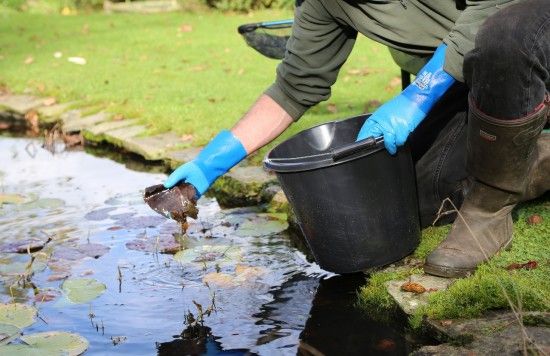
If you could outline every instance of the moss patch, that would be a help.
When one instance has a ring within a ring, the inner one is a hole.
[[[518,309],[526,311],[550,311],[550,232],[550,201],[546,199],[523,205],[515,213],[516,219],[514,223],[514,242],[510,251],[503,251],[482,266],[470,277],[458,280],[445,291],[434,292],[430,296],[428,305],[420,308],[410,318],[410,322],[413,327],[419,327],[424,317],[438,319],[471,318],[479,316],[485,311],[497,309],[510,309],[510,302]],[[369,311],[384,308],[390,309],[395,307],[391,298],[385,289],[384,282],[405,277],[410,274],[422,272],[409,267],[404,267],[399,273],[381,271],[373,274],[368,283],[360,292],[359,305]],[[413,255],[418,258],[424,258],[446,236],[449,226],[434,228],[428,228],[423,231],[421,243]],[[514,263],[524,263],[530,261],[537,261],[537,268],[529,270],[523,269],[507,270],[508,266]],[[528,218],[534,214],[540,215],[543,221],[538,224],[528,224]]]

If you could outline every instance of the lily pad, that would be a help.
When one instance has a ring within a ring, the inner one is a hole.
[[[15,339],[21,334],[21,330],[17,326],[9,324],[0,324],[0,345],[2,345],[6,344]]]
[[[65,293],[68,300],[74,303],[86,303],[96,298],[102,294],[106,290],[106,286],[102,283],[94,279],[86,278],[82,278],[78,279],[69,279],[64,282],[62,286],[62,289]]]
[[[174,259],[182,264],[197,263],[197,264],[212,263],[217,264],[220,266],[237,263],[242,258],[242,252],[240,247],[224,245],[204,245],[178,252],[174,257]]]
[[[17,262],[15,261],[8,264],[0,264],[0,275],[5,276],[18,276],[27,273],[28,262]],[[39,261],[35,260],[31,267],[31,272],[38,272],[43,271],[46,267],[46,263]]]
[[[161,253],[174,254],[183,249],[183,247],[173,236],[163,235],[158,237],[153,236],[140,238],[135,239],[126,243],[126,247],[131,250],[146,252],[156,252]]]
[[[34,239],[20,241],[4,244],[0,246],[0,252],[15,253],[27,253],[28,251],[33,252],[40,250],[45,246],[46,240]]]
[[[17,194],[0,194],[0,206],[4,204],[20,204],[24,203],[26,199],[23,195]]]
[[[37,312],[36,308],[25,304],[15,303],[9,304],[0,304],[0,323],[13,325],[21,329],[31,325],[34,323]]]
[[[20,205],[19,209],[23,210],[44,209],[55,209],[61,207],[65,205],[64,201],[60,199],[50,198],[45,198],[33,201]]]
[[[89,257],[96,258],[96,259],[109,252],[110,248],[104,245],[96,243],[85,243],[87,244],[82,244],[78,246],[77,247],[78,251],[83,254]]]
[[[269,235],[279,233],[288,229],[288,222],[286,219],[286,214],[258,214],[258,216],[241,223],[235,232],[238,236],[247,237],[256,237]]]
[[[60,355],[75,356],[80,355],[86,351],[89,345],[88,341],[80,335],[66,332],[54,331],[52,332],[45,332],[32,334],[21,337],[21,339],[26,344],[0,346],[0,354],[16,356],[32,356],[36,355],[45,356],[56,356]]]

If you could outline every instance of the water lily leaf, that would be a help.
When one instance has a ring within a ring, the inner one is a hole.
[[[94,279],[84,278],[78,279],[68,279],[63,283],[62,288],[66,295],[69,300],[74,303],[86,303],[98,297],[106,290],[106,286],[102,283]]]
[[[36,308],[31,306],[19,303],[12,303],[10,304],[0,304],[0,323],[13,325],[21,329],[31,325],[34,323],[37,312]]]
[[[81,336],[76,334],[65,332],[54,331],[52,332],[46,332],[27,335],[20,338],[27,344],[8,345],[0,346],[0,354],[4,355],[19,356],[56,356],[60,355],[75,356],[79,355],[85,352],[89,344],[87,340]]]
[[[17,326],[9,324],[0,324],[0,345],[2,345],[6,344],[15,339],[21,334],[21,330]]]
[[[0,275],[5,276],[16,276],[21,275],[27,273],[28,262],[15,262],[15,261],[8,264],[0,264]],[[43,271],[46,267],[46,263],[39,261],[35,260],[31,266],[30,271],[34,272],[38,272]]]
[[[288,223],[286,219],[286,214],[258,214],[258,216],[244,222],[239,226],[235,232],[238,236],[249,237],[253,237],[264,236],[282,232],[288,228]]]
[[[126,243],[126,247],[131,250],[133,250],[145,252],[174,254],[183,249],[182,244],[174,238],[174,236],[163,235],[161,236],[150,236],[141,238],[137,238]]]
[[[23,210],[44,209],[53,209],[61,207],[65,205],[64,201],[60,199],[50,198],[45,198],[33,201],[20,205],[19,209]]]
[[[22,204],[26,199],[23,195],[17,194],[0,194],[0,206],[3,204]]]
[[[220,266],[229,264],[233,264],[241,260],[242,254],[241,248],[236,246],[220,245],[205,245],[181,251],[174,255],[174,259],[182,264],[197,263],[197,264],[212,263],[218,264]]]

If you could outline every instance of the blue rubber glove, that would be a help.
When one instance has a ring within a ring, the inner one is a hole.
[[[247,156],[246,150],[238,138],[233,135],[230,131],[224,130],[207,144],[195,159],[178,167],[167,179],[164,184],[165,188],[170,188],[182,181],[193,185],[197,191],[197,198],[201,196],[211,185],[217,178],[225,173]]]
[[[435,104],[452,85],[456,80],[443,70],[447,45],[443,44],[438,47],[430,61],[420,70],[415,80],[400,94],[384,104],[373,113],[363,125],[357,137],[357,141],[372,137],[384,136],[384,145],[390,154],[395,154],[398,146],[402,146],[410,134],[420,123]]]

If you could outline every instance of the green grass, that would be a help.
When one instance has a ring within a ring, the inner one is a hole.
[[[246,111],[255,100],[273,81],[277,61],[266,58],[247,46],[235,29],[241,24],[265,20],[287,18],[292,14],[287,11],[260,11],[250,15],[225,14],[216,12],[180,13],[152,15],[108,15],[96,13],[71,16],[10,13],[0,16],[0,82],[15,92],[29,91],[39,95],[52,95],[62,102],[77,101],[78,106],[96,105],[111,112],[138,119],[147,125],[150,134],[171,131],[194,136],[194,145],[203,145],[220,130],[231,127]],[[334,87],[332,98],[309,111],[298,123],[294,124],[277,142],[297,132],[317,124],[362,113],[370,100],[384,101],[399,91],[399,69],[393,63],[386,48],[364,38],[359,40],[353,54],[341,71],[339,81]],[[82,56],[88,61],[83,66],[67,62],[69,56]],[[181,25],[191,25],[192,32],[180,31]],[[53,57],[57,50],[64,55],[60,60]],[[363,75],[356,73],[367,68],[371,74]],[[255,158],[256,162],[264,156],[265,149]],[[34,58],[31,64],[24,63],[28,57]]]
[[[496,309],[510,309],[510,305],[505,295],[509,297],[513,304],[521,310],[550,311],[550,240],[550,201],[546,200],[527,204],[518,209],[514,227],[513,247],[508,251],[503,251],[488,262],[480,266],[473,276],[455,281],[447,290],[435,292],[430,295],[428,305],[419,309],[411,318],[412,327],[418,327],[423,317],[427,316],[437,319],[466,318],[479,316],[486,311]],[[372,275],[368,283],[360,292],[359,305],[379,312],[395,308],[395,304],[384,287],[385,282],[394,279],[401,279],[419,271],[404,267],[399,273],[381,271]],[[422,241],[415,253],[415,257],[424,258],[446,236],[449,226],[428,229],[423,230]],[[535,270],[507,270],[506,267],[513,263],[524,263],[532,260],[539,264]],[[535,213],[544,219],[541,224],[531,225],[527,224],[527,218]]]

